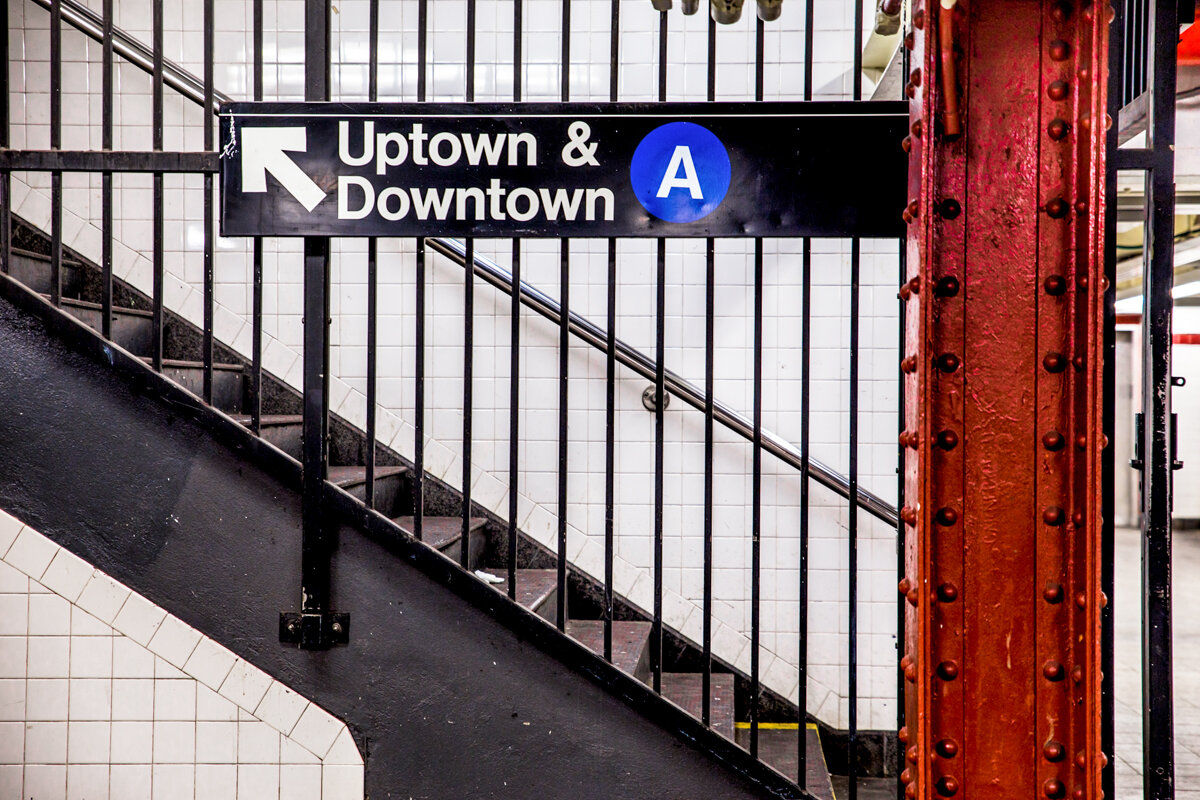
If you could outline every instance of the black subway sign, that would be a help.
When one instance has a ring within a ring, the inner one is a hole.
[[[900,236],[907,165],[898,145],[907,127],[907,108],[901,103],[809,103],[509,104],[446,104],[230,103],[221,108],[221,232],[223,236],[568,236],[595,237]]]

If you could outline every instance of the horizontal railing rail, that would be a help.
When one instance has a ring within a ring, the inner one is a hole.
[[[763,429],[760,433],[763,449],[788,465],[803,472],[806,468],[814,479],[843,498],[850,499],[849,483],[846,477],[810,456],[805,464],[805,454],[789,442]],[[561,321],[562,308],[556,301],[529,284],[521,282],[518,289],[522,304],[558,325]],[[494,287],[507,293],[513,292],[513,280],[510,272],[486,256],[474,253],[474,274]],[[656,368],[654,360],[620,340],[616,340],[615,354],[618,362],[650,381],[656,380]],[[575,312],[568,312],[568,328],[577,337],[602,353],[608,353],[608,339],[605,331]],[[670,370],[663,370],[667,391],[701,412],[705,411],[705,394],[702,390]],[[873,493],[860,488],[857,493],[857,505],[878,519],[894,527],[898,522],[898,513],[895,507]],[[753,423],[723,404],[713,401],[714,419],[749,442],[755,440]],[[461,266],[465,266],[467,255],[465,246],[461,241],[445,238],[429,237],[424,239],[429,247]]]

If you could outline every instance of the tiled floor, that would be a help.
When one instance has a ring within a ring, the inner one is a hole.
[[[1174,537],[1173,560],[1174,687],[1176,782],[1176,800],[1200,800],[1200,616],[1195,612],[1200,606],[1200,531],[1177,531]],[[1116,737],[1117,800],[1133,800],[1141,797],[1141,736],[1140,589],[1140,547],[1138,530],[1118,529],[1116,537]]]

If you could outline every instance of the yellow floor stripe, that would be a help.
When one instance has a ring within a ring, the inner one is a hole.
[[[798,730],[800,724],[796,723],[783,723],[761,722],[757,725],[760,730]],[[743,730],[748,730],[752,725],[748,722],[735,722],[735,728]],[[819,727],[814,723],[807,723],[805,728],[815,730]]]

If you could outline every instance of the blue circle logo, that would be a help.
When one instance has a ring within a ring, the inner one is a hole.
[[[705,127],[689,122],[673,122],[661,126],[650,132],[638,145],[631,160],[630,179],[636,197],[648,213],[667,222],[686,223],[704,218],[718,207],[727,193],[731,179],[731,165],[727,151],[719,139]]]

